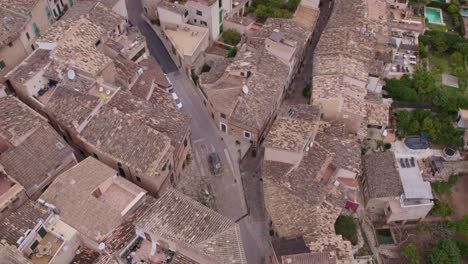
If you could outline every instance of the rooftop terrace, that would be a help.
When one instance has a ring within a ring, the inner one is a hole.
[[[186,56],[192,56],[195,52],[197,48],[205,37],[206,37],[208,33],[208,29],[200,27],[192,26],[183,26],[182,28],[171,26],[166,26],[164,29],[165,34],[167,35],[170,40],[175,46],[179,53]]]

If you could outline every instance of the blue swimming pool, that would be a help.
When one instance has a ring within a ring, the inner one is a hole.
[[[425,10],[425,16],[427,19],[429,23],[435,24],[444,25],[443,19],[442,10],[438,8],[426,7]]]

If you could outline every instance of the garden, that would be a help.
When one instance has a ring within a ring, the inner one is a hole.
[[[245,15],[250,13],[254,13],[258,22],[265,22],[267,18],[291,18],[296,9],[300,2],[300,0],[291,0],[287,1],[277,0],[254,0],[251,6],[246,10]]]

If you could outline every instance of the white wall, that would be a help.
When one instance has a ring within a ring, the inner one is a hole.
[[[158,7],[157,10],[159,19],[160,19],[161,24],[175,24],[180,25],[185,24],[185,22],[183,16],[177,13],[171,11],[164,8]]]

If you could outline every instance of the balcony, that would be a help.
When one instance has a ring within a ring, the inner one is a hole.
[[[37,264],[48,264],[50,261],[61,248],[62,244],[64,243],[63,240],[57,237],[50,233],[46,233],[42,240],[38,243],[33,252],[30,256],[32,263]]]

